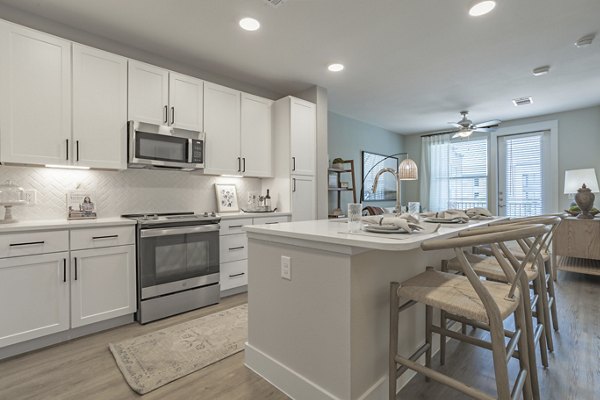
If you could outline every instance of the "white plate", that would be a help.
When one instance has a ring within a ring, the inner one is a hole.
[[[450,219],[439,218],[429,217],[430,218],[426,218],[422,221],[426,222],[435,223],[460,224],[461,223],[467,223],[462,221],[462,220],[458,218]]]
[[[410,233],[401,228],[393,229],[392,229],[377,227],[368,226],[364,226],[364,230],[368,232],[381,233],[388,233],[386,234],[395,233]]]

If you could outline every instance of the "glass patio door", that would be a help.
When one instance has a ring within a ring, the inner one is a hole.
[[[502,216],[519,217],[544,214],[550,211],[550,188],[549,184],[550,174],[550,131],[528,133],[502,136],[498,136],[498,214]]]

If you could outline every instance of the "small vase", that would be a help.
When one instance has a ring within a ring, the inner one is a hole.
[[[587,186],[584,183],[575,196],[575,200],[581,211],[577,218],[582,219],[593,219],[594,217],[590,212],[594,204],[595,196]]]

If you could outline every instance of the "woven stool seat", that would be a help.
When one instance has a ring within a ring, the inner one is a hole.
[[[506,275],[496,259],[492,257],[483,256],[466,253],[465,255],[468,261],[470,262],[473,269],[478,275],[486,278],[504,282],[507,281]],[[538,270],[536,267],[532,267],[531,263],[528,263],[524,271],[526,274],[528,281],[532,281],[538,277]],[[457,258],[455,258],[448,261],[447,269],[454,269],[452,270],[462,271],[462,268]]]
[[[488,324],[489,320],[485,307],[467,278],[459,275],[432,270],[426,271],[402,283],[397,293],[399,297],[432,306],[454,314]],[[518,289],[515,293],[515,297],[512,301],[506,298],[510,289],[510,285],[496,282],[482,281],[482,283],[492,296],[500,311],[501,318],[505,319],[517,309],[520,299]]]
[[[505,243],[507,247],[515,257],[519,260],[524,260],[526,255],[523,251],[519,244],[515,241],[511,241]],[[492,255],[490,247],[486,245],[478,247],[482,254]],[[547,250],[544,250],[539,253],[542,257],[544,262],[550,261],[550,255]]]

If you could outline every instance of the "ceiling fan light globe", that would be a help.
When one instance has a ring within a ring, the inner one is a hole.
[[[484,15],[490,12],[494,9],[496,5],[496,1],[492,0],[476,0],[472,5],[469,10],[469,15],[476,17]]]

